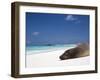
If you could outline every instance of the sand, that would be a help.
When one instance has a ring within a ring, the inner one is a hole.
[[[66,49],[62,49],[60,50],[59,50],[47,52],[36,54],[27,54],[26,57],[26,67],[32,68],[35,67],[47,67],[62,66],[79,66],[82,65],[80,66],[85,65],[89,65],[90,61],[90,60],[89,56],[83,57],[72,59],[64,60],[60,60],[59,57],[62,53],[63,54]]]

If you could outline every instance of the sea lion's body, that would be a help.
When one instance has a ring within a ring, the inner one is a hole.
[[[62,60],[69,59],[82,57],[89,56],[89,45],[87,44],[80,44],[74,48],[67,50],[60,56],[61,61]]]

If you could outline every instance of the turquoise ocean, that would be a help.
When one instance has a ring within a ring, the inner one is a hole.
[[[35,54],[47,52],[59,50],[64,49],[72,48],[76,46],[76,44],[59,44],[57,45],[36,45],[26,46],[26,54]]]

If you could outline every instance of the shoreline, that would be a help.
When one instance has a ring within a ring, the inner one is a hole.
[[[41,52],[37,52],[31,51],[27,52],[29,51],[26,51],[26,55],[33,55],[40,54],[44,54],[50,52],[54,52],[59,50],[59,49],[55,49],[53,50],[46,50],[48,51],[45,50]],[[61,50],[65,51],[71,48],[62,48],[64,49],[60,49]]]
[[[34,50],[30,50],[28,51],[27,49],[25,54],[27,55],[38,54],[48,53],[49,52],[61,50],[67,50],[71,48],[73,48],[77,45],[75,44],[73,44],[73,46],[66,47],[62,47],[58,48],[60,47],[56,48],[54,46],[54,49],[52,48],[39,50],[36,50],[32,49]],[[71,43],[71,45],[72,45],[72,44]],[[51,46],[50,45],[50,47],[51,47]]]

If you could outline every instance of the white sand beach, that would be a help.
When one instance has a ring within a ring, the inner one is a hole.
[[[32,68],[33,67],[46,67],[61,66],[79,66],[82,65],[80,66],[85,65],[89,65],[90,61],[90,60],[89,56],[85,57],[77,58],[74,59],[60,60],[59,57],[62,53],[63,54],[66,49],[60,49],[62,50],[50,51],[52,52],[47,52],[36,54],[27,54],[26,57],[26,67]]]

